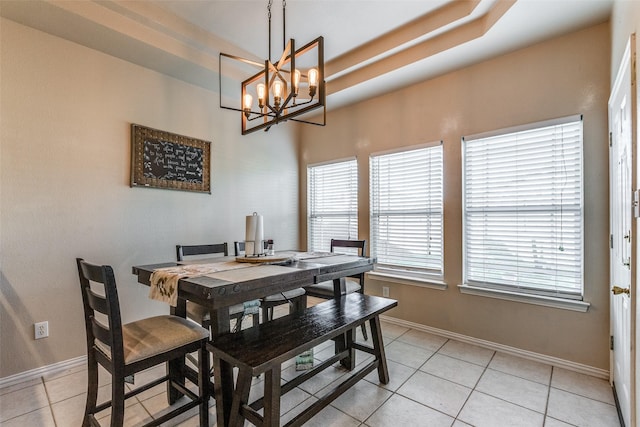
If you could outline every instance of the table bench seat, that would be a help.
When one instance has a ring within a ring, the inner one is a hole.
[[[299,313],[295,313],[234,334],[220,336],[208,346],[213,354],[214,375],[237,366],[239,370],[228,413],[230,418],[226,420],[218,419],[218,425],[242,425],[244,418],[256,425],[278,426],[280,417],[280,396],[340,360],[351,357],[356,349],[372,354],[375,359],[353,373],[344,381],[289,422],[287,426],[301,425],[377,367],[380,382],[388,384],[389,378],[378,315],[398,305],[396,300],[354,293],[318,304]],[[331,339],[336,339],[338,351],[335,355],[283,385],[280,380],[281,364],[297,355]],[[250,404],[248,400],[252,377],[265,373],[264,388],[264,397]],[[354,342],[354,329],[368,321],[370,322],[373,346]],[[221,378],[214,378],[216,400],[223,392]],[[263,416],[257,412],[264,407]]]

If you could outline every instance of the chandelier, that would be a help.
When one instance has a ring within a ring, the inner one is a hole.
[[[283,52],[277,62],[271,61],[271,12],[272,0],[268,1],[269,57],[262,63],[223,53],[219,57],[220,107],[241,112],[242,136],[261,129],[267,131],[273,125],[289,120],[309,124],[324,126],[326,122],[326,96],[324,76],[324,41],[322,36],[296,50],[294,38],[285,43],[286,13],[286,0],[283,0]],[[222,105],[222,67],[225,60],[238,61],[260,70],[241,81],[240,108]],[[298,117],[318,108],[323,108],[322,122],[308,121]]]

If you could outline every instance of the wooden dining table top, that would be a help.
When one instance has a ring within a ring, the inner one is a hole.
[[[263,264],[247,263],[247,268],[236,268],[193,277],[184,277],[179,280],[179,298],[191,300],[214,309],[227,306],[324,281],[340,279],[372,270],[375,262],[374,258],[332,253],[313,253],[294,251],[285,251],[275,253],[287,260],[274,264]],[[138,277],[138,282],[148,286],[151,282],[151,274],[157,269],[177,266],[185,263],[166,262],[132,267],[132,273]],[[235,261],[236,256],[228,256],[196,261],[194,262],[224,262]]]

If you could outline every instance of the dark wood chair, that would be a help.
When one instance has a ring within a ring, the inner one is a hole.
[[[334,290],[333,281],[327,281],[305,287],[308,296],[326,299],[334,298]],[[365,256],[366,250],[366,240],[349,240],[331,239],[330,248],[330,252],[336,252],[334,248],[356,248],[358,256]],[[364,294],[364,272],[356,275],[347,277],[345,281],[345,289],[342,293],[342,295],[350,294],[356,292]],[[362,331],[364,339],[368,341],[368,337],[365,325],[362,323]],[[352,253],[347,251],[339,251],[337,252]]]
[[[185,257],[191,257],[209,255],[219,255],[228,256],[228,244],[226,242],[218,244],[192,245],[176,245],[176,254],[178,262],[185,261]],[[203,306],[187,300],[187,316],[209,330],[211,326],[211,318],[209,310]],[[230,318],[236,320],[236,329],[241,330],[241,323],[245,313],[245,309],[243,304],[237,304],[229,307]],[[252,314],[253,327],[259,323],[259,314]]]
[[[284,304],[289,304],[290,307],[294,307],[294,311],[300,311],[306,308],[307,301],[304,287],[291,290],[276,294],[270,295],[261,299],[260,304],[262,313],[263,321],[269,321],[273,319],[274,308]],[[245,250],[245,243],[242,241],[234,241],[234,251],[236,257],[242,255]],[[267,242],[265,239],[265,250],[267,246]]]
[[[77,257],[77,265],[83,302],[86,333],[88,370],[88,389],[82,427],[99,426],[95,414],[111,406],[111,427],[122,426],[124,420],[125,400],[164,382],[168,382],[181,393],[190,398],[190,401],[145,425],[150,427],[159,425],[199,405],[199,425],[208,426],[208,403],[210,395],[209,378],[209,360],[206,346],[209,336],[209,331],[186,319],[169,315],[162,315],[122,324],[115,278],[112,267],[90,264]],[[198,378],[198,395],[187,388],[182,380],[166,375],[125,394],[125,378],[153,366],[178,359],[196,351],[199,353]],[[98,364],[102,365],[112,376],[112,395],[110,401],[97,405],[98,383]]]

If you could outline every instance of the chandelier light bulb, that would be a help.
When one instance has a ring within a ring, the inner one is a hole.
[[[318,83],[318,73],[317,69],[313,68],[311,68],[308,72],[309,94],[312,99],[315,94]]]
[[[262,109],[263,108],[265,104],[266,92],[266,87],[264,83],[261,83],[257,85],[256,90],[258,98],[258,100],[259,108]]]
[[[275,80],[273,84],[273,86],[274,96],[281,97],[282,95],[282,82],[279,80]]]
[[[296,69],[294,72],[293,86],[294,86],[293,96],[297,96],[298,92],[299,84],[301,76],[301,75],[300,71]]]
[[[252,96],[249,94],[245,94],[243,100],[243,108],[245,116],[248,118],[250,114],[253,100]]]
[[[275,80],[273,84],[274,102],[276,108],[278,108],[280,104],[283,90],[283,85],[281,81],[279,80]]]

